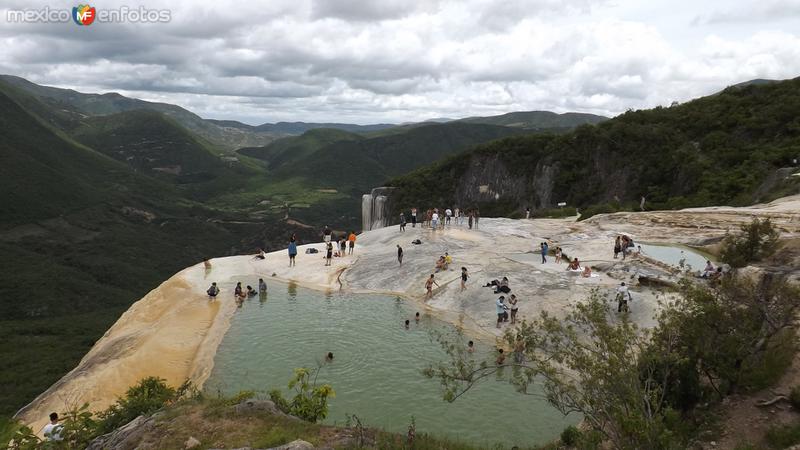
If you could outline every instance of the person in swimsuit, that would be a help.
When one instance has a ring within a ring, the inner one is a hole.
[[[397,258],[400,265],[402,265],[403,255],[403,251],[402,247],[398,244],[397,245]]]
[[[333,252],[333,248],[332,244],[328,241],[326,248],[326,262],[325,266],[330,266]]]
[[[461,270],[461,291],[467,290],[466,289],[466,283],[469,277],[468,272],[466,267],[462,267]]]
[[[432,288],[434,284],[438,287],[439,287],[438,283],[434,280],[434,274],[431,274],[425,285],[426,289],[426,298],[428,299],[432,298]]]

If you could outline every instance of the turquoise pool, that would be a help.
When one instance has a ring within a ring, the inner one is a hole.
[[[540,396],[520,395],[507,382],[495,379],[484,381],[453,403],[443,401],[439,382],[425,377],[421,371],[430,364],[445,360],[445,353],[430,332],[454,333],[453,327],[424,314],[418,323],[414,322],[415,304],[395,297],[375,295],[327,294],[280,283],[269,283],[269,293],[265,299],[254,298],[246,301],[236,314],[215,358],[215,367],[205,387],[207,392],[231,394],[247,389],[266,392],[273,388],[285,388],[294,368],[323,366],[317,382],[332,384],[337,396],[331,400],[327,423],[344,424],[347,414],[356,414],[365,425],[381,427],[389,431],[405,432],[413,416],[418,430],[478,444],[529,445],[546,442],[558,436],[564,427],[579,420],[575,417],[564,417]],[[492,345],[477,341],[476,358],[492,359],[494,349]],[[329,351],[335,354],[333,363],[323,364],[324,356]],[[402,322],[411,319],[410,329],[405,329]]]

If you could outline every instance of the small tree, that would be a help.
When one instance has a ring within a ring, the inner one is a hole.
[[[156,377],[148,377],[143,379],[136,385],[128,389],[125,396],[120,398],[105,411],[99,413],[101,434],[109,432],[131,421],[140,415],[153,413],[176,399],[179,395],[179,391],[167,385],[164,379]],[[180,389],[180,393],[184,391],[185,384]]]
[[[648,352],[655,358],[671,358],[685,369],[680,384],[673,384],[672,388],[693,386],[702,377],[720,397],[736,391],[743,377],[763,360],[765,354],[780,333],[794,329],[797,314],[800,309],[800,292],[783,277],[764,275],[758,280],[737,276],[726,278],[717,289],[687,281],[682,282],[681,294],[661,312],[654,335],[652,347]],[[671,390],[670,398],[681,395]],[[693,405],[685,403],[682,408]]]
[[[319,386],[316,385],[316,376],[320,369],[313,372],[315,380],[311,380],[312,372],[306,368],[297,368],[294,372],[294,377],[289,381],[288,385],[289,389],[294,389],[296,393],[294,397],[289,401],[284,398],[280,390],[274,389],[269,394],[271,399],[281,411],[295,416],[310,422],[316,422],[327,417],[328,409],[327,398],[335,396],[335,392],[330,385],[326,384]]]
[[[776,250],[780,234],[774,227],[769,219],[761,220],[755,217],[750,224],[741,226],[741,233],[734,235],[729,235],[725,237],[720,257],[722,261],[736,268],[743,267],[752,262],[760,261],[771,254]]]
[[[531,383],[540,381],[547,401],[564,414],[575,412],[581,414],[588,425],[599,433],[617,449],[659,449],[670,448],[672,438],[664,425],[664,387],[669,383],[671,367],[668,360],[654,360],[641,357],[649,341],[647,333],[640,329],[625,315],[610,320],[607,298],[595,290],[586,302],[579,302],[562,320],[544,312],[533,322],[523,321],[517,329],[506,333],[504,338],[509,345],[520,350],[523,356],[501,366],[485,362],[477,363],[465,355],[462,346],[447,343],[443,346],[452,359],[448,363],[428,368],[426,375],[440,379],[445,389],[445,399],[452,402],[481,380],[509,367],[511,380],[520,392],[528,394]]]

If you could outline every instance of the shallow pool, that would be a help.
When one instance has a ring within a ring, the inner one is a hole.
[[[651,244],[643,243],[641,244],[644,255],[670,265],[688,268],[697,271],[705,268],[708,257],[687,247],[679,245]]]
[[[246,301],[237,312],[216,356],[214,370],[205,387],[206,391],[233,394],[241,390],[252,389],[265,392],[273,388],[284,388],[295,367],[314,368],[321,364],[327,351],[334,352],[334,361],[320,370],[318,382],[332,384],[337,396],[331,400],[327,423],[344,424],[347,414],[355,414],[367,425],[405,433],[413,416],[418,430],[480,444],[526,445],[545,442],[556,437],[564,427],[577,422],[575,417],[564,417],[539,396],[520,395],[506,382],[494,379],[483,382],[453,403],[443,401],[439,383],[422,375],[421,371],[431,363],[445,360],[445,354],[430,331],[453,333],[454,327],[423,314],[418,324],[414,320],[415,305],[399,298],[375,295],[327,294],[280,283],[269,283],[269,293],[265,299],[254,298]],[[494,348],[488,344],[477,342],[476,358],[492,358]],[[410,318],[410,329],[405,329],[402,322]]]

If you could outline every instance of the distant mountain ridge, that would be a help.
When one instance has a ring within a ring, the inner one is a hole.
[[[273,133],[256,130],[248,130],[232,127],[222,127],[195,114],[179,106],[165,103],[150,102],[138,99],[126,97],[116,93],[95,94],[83,93],[74,90],[38,85],[20,77],[9,75],[0,75],[0,80],[31,94],[39,100],[52,106],[62,103],[73,107],[80,112],[88,116],[100,116],[134,110],[153,110],[169,116],[186,128],[225,150],[231,151],[241,147],[264,145],[278,137]]]
[[[548,129],[571,128],[585,124],[597,124],[609,119],[608,117],[585,113],[568,112],[560,114],[548,111],[519,111],[494,116],[476,117],[471,117],[459,119],[460,122],[475,123],[506,126],[527,129]]]

